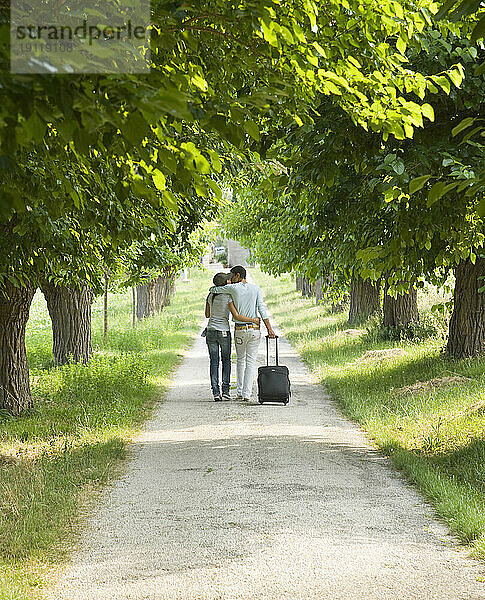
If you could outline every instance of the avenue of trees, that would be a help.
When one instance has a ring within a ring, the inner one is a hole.
[[[427,0],[416,3],[393,0],[332,0],[324,4],[308,0],[174,1],[152,0],[151,73],[142,75],[14,75],[9,73],[9,2],[0,1],[0,408],[17,415],[32,405],[25,345],[25,329],[33,296],[39,287],[45,295],[53,325],[55,362],[90,359],[90,308],[94,295],[102,293],[109,273],[122,270],[128,284],[137,287],[137,318],[151,314],[169,301],[175,271],[199,254],[198,227],[217,213],[226,183],[254,184],[255,190],[231,215],[235,231],[238,218],[252,224],[247,244],[258,248],[258,259],[273,272],[295,269],[312,277],[331,276],[336,287],[353,277],[355,290],[385,278],[390,292],[405,294],[424,277],[437,281],[456,265],[455,313],[450,328],[450,352],[456,356],[472,354],[483,348],[483,296],[478,291],[483,273],[483,151],[480,116],[483,112],[483,73],[476,74],[483,60],[483,10],[476,6],[436,22],[437,4]]]

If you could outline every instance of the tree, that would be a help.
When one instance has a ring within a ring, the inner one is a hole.
[[[485,258],[481,257],[473,263],[470,259],[460,261],[455,270],[456,283],[454,293],[454,308],[450,322],[447,350],[452,357],[459,358],[474,356],[485,351],[485,296],[483,282],[485,275]]]
[[[86,363],[92,354],[91,333],[91,306],[94,299],[93,290],[87,285],[56,285],[46,281],[40,286],[45,297],[52,323],[53,335],[53,352],[55,364],[62,365],[72,361]]]
[[[380,282],[378,283],[363,279],[357,275],[352,277],[350,291],[350,299],[349,324],[356,324],[361,322],[374,314],[379,314],[380,310]]]
[[[389,290],[393,294],[411,294],[407,302],[394,304],[393,310],[402,309],[402,315],[393,315],[397,321],[408,320],[406,305],[412,301],[414,285],[422,285],[422,277],[440,284],[453,266],[468,258],[478,263],[477,253],[483,245],[483,221],[477,208],[481,200],[472,194],[460,195],[474,176],[464,165],[480,166],[483,161],[482,147],[473,143],[461,144],[450,135],[450,121],[460,123],[468,111],[481,111],[484,95],[483,81],[467,76],[464,82],[452,75],[448,79],[444,74],[456,60],[463,60],[462,73],[472,74],[477,53],[466,39],[436,30],[423,37],[412,59],[420,72],[440,71],[431,77],[447,94],[435,97],[433,111],[428,115],[434,121],[425,127],[413,130],[413,140],[383,139],[352,126],[348,117],[335,102],[322,101],[313,125],[299,127],[287,126],[267,154],[267,158],[280,160],[280,168],[260,178],[261,191],[267,196],[251,205],[257,214],[252,221],[256,230],[266,228],[265,241],[256,239],[256,245],[268,268],[279,268],[273,263],[285,254],[280,263],[291,269],[305,264],[308,274],[332,273],[345,278],[351,269],[365,279],[375,281],[385,274]],[[445,182],[433,183],[429,190],[423,189],[433,172],[448,171],[456,178],[447,199]],[[429,94],[439,89],[428,79]],[[248,219],[247,211],[243,208],[242,220]],[[480,328],[481,315],[475,326]]]
[[[188,202],[179,210],[169,211],[158,202],[154,207],[149,200],[128,194],[120,202],[115,183],[116,176],[107,166],[100,171],[98,161],[93,159],[90,171],[84,174],[82,190],[84,209],[66,214],[62,210],[60,218],[54,219],[52,212],[37,204],[24,214],[22,219],[12,219],[3,228],[0,243],[2,263],[8,288],[3,287],[2,300],[6,306],[11,305],[8,319],[13,320],[16,312],[20,323],[11,328],[11,335],[19,335],[23,338],[14,343],[7,338],[1,352],[8,354],[10,348],[23,348],[25,328],[23,324],[28,316],[28,307],[24,304],[31,301],[33,293],[23,294],[22,289],[35,290],[35,286],[41,286],[46,296],[53,324],[54,342],[54,353],[56,364],[62,364],[70,359],[87,361],[91,352],[91,336],[90,308],[94,291],[100,292],[103,285],[105,268],[114,265],[134,242],[152,238],[162,240],[167,245],[175,243],[178,231],[186,237],[197,225],[202,217],[209,215],[214,201],[209,197],[205,204]],[[17,397],[10,392],[9,403],[4,406],[12,411],[12,402],[16,402],[15,413],[31,404],[29,387],[9,383],[13,376],[9,364],[15,364],[24,381],[29,380],[26,360],[17,360],[16,354],[3,362],[4,370],[0,375],[2,387],[15,389],[21,395]],[[34,176],[29,185],[38,193],[48,194],[52,179],[42,173],[38,182]],[[22,304],[15,299],[19,296],[26,299]],[[102,194],[103,202],[98,201]]]
[[[384,291],[383,310],[383,326],[395,329],[405,330],[410,324],[419,322],[419,315],[417,301],[417,290],[413,286],[407,293],[391,296],[388,292],[388,286],[387,281]]]
[[[4,294],[0,296],[0,321],[3,325],[0,329],[0,407],[16,415],[32,406],[32,402],[25,344],[25,329],[29,314],[29,310],[35,291],[34,287],[28,284],[19,288],[8,281],[5,285]]]

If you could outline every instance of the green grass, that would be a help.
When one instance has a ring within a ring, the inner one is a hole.
[[[311,369],[324,384],[346,415],[361,424],[382,451],[391,456],[394,462],[433,504],[436,510],[462,542],[469,545],[477,557],[485,558],[485,357],[458,361],[448,360],[441,351],[444,340],[439,336],[431,337],[419,343],[374,341],[364,330],[356,338],[345,334],[347,313],[332,314],[327,306],[316,306],[314,299],[302,299],[289,275],[274,279],[254,270],[254,278],[261,286],[275,319]],[[471,380],[432,390],[401,394],[394,390],[417,382],[458,375]],[[400,347],[406,353],[380,362],[375,359],[369,362],[358,360],[366,351]],[[425,321],[440,320],[429,311],[431,305],[437,301],[438,295],[432,290],[419,295],[420,310]]]
[[[88,365],[71,365],[60,368],[53,367],[51,323],[41,294],[35,296],[27,331],[27,349],[33,385],[34,408],[20,417],[0,416],[0,600],[30,600],[38,596],[66,558],[101,487],[120,474],[127,449],[127,444],[148,416],[155,403],[161,399],[175,367],[180,361],[180,353],[197,330],[203,315],[205,293],[210,283],[210,273],[191,273],[191,283],[178,282],[176,299],[160,315],[146,320],[133,329],[131,323],[131,292],[109,295],[110,332],[105,340],[102,334],[102,298],[97,299],[93,308],[93,338],[94,356]]]

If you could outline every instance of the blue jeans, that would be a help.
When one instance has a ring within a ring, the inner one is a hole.
[[[219,368],[220,358],[222,361],[222,393],[229,393],[230,386],[231,364],[231,335],[230,331],[225,332],[209,329],[207,329],[206,341],[208,348],[210,360],[210,375],[212,392],[214,396],[220,395],[219,376]]]

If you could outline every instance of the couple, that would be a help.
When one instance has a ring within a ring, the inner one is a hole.
[[[231,348],[231,334],[229,324],[229,311],[235,324],[234,335],[237,360],[237,399],[249,402],[256,370],[257,357],[261,336],[259,314],[265,325],[270,338],[276,337],[269,321],[268,312],[259,287],[246,281],[246,269],[241,266],[234,266],[229,273],[219,273],[214,276],[213,281],[215,287],[211,287],[206,301],[205,316],[209,318],[207,326],[206,339],[210,360],[210,373],[212,393],[215,401],[230,400]],[[220,357],[222,361],[222,397],[219,383],[219,369]]]

